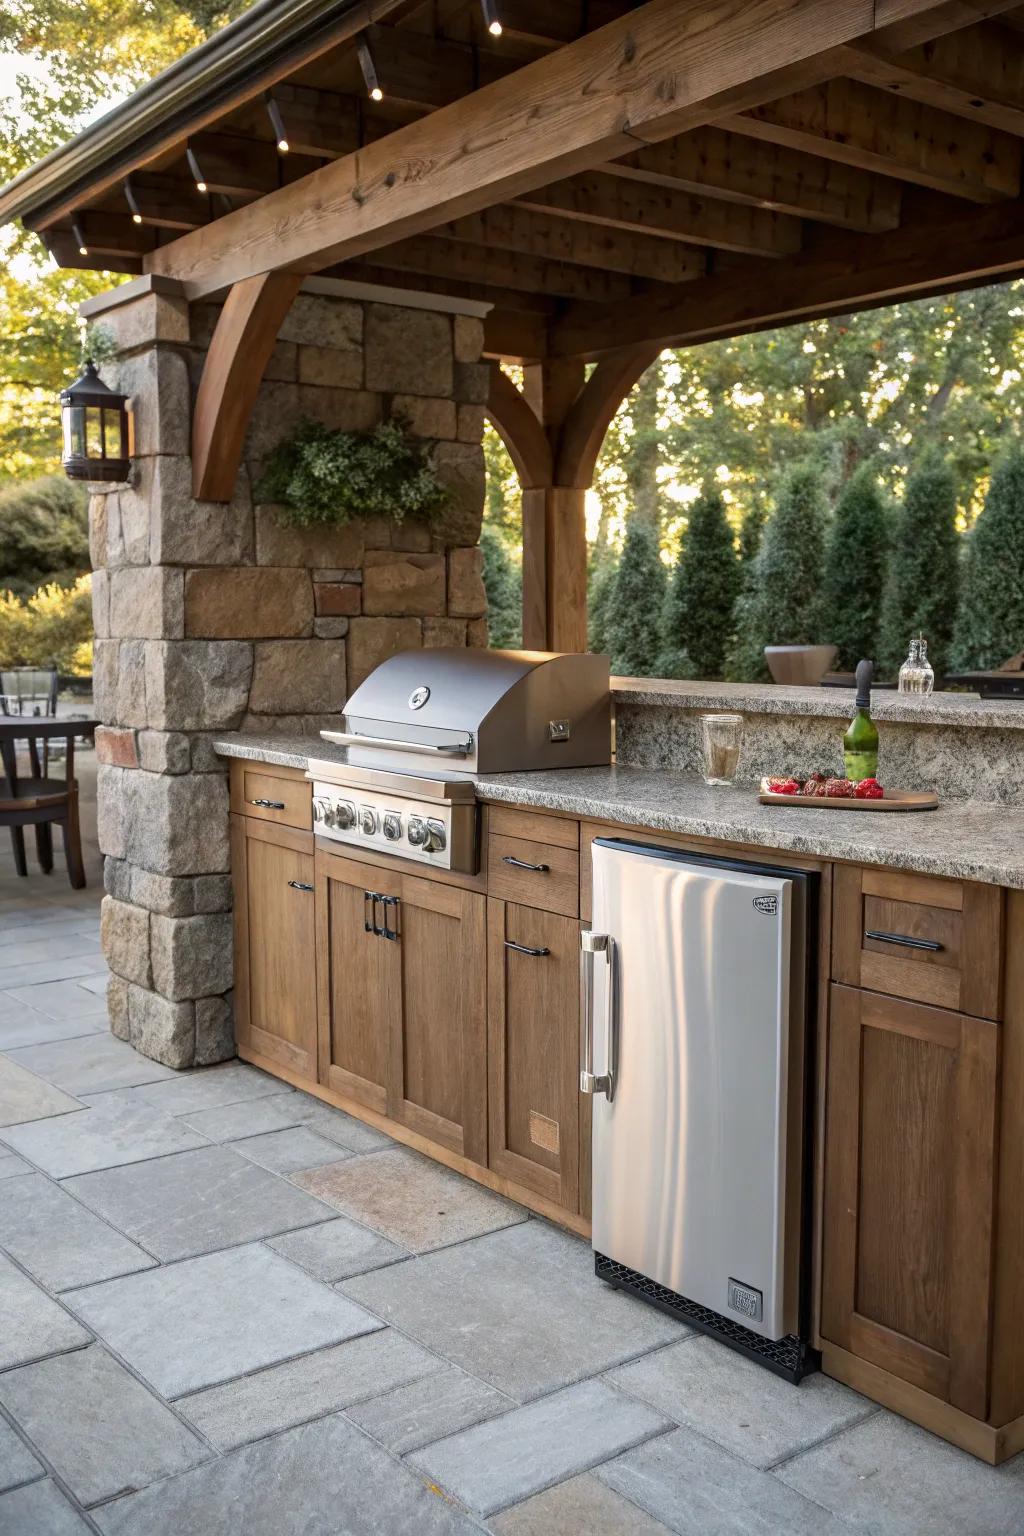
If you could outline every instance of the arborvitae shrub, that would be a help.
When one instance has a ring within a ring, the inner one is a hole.
[[[665,584],[665,569],[661,561],[656,531],[644,522],[635,519],[628,527],[619,564],[609,593],[605,633],[613,673],[632,676],[650,675],[657,662]]]
[[[823,582],[823,610],[828,622],[828,639],[839,646],[838,667],[852,671],[862,657],[874,658],[877,653],[885,578],[888,559],[889,511],[873,469],[866,463],[849,478],[839,495],[827,544]]]
[[[938,678],[946,670],[956,610],[959,579],[959,536],[956,529],[956,487],[952,470],[935,450],[928,450],[907,478],[904,496],[895,516],[887,582],[883,603],[879,658],[883,672],[894,678],[906,656],[910,638],[921,633],[928,642],[928,654]]]
[[[665,600],[661,671],[667,676],[717,679],[722,676],[734,626],[734,611],[742,579],[732,534],[721,493],[711,485],[691,506],[686,533]]]
[[[967,541],[961,596],[953,647],[954,665],[972,669],[992,669],[1024,649],[1024,444],[1016,442],[995,466],[983,509]]]

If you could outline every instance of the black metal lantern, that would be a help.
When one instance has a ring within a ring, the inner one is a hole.
[[[110,389],[100,378],[94,362],[86,361],[84,374],[60,395],[63,435],[63,467],[68,478],[97,482],[124,482],[129,475],[129,423],[126,397]]]

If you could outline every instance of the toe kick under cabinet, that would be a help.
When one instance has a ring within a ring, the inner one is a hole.
[[[813,1079],[813,1340],[830,1375],[993,1463],[1024,1447],[1024,891],[804,858],[823,878]],[[372,853],[356,856],[312,835],[308,784],[296,770],[235,762],[232,773],[237,1030],[239,1054],[580,1233],[590,1232],[590,1100],[579,1095],[579,933],[590,914],[590,841],[622,829],[519,808],[484,807],[479,875],[445,874]],[[644,832],[645,840],[727,854],[738,848]],[[770,851],[742,849],[743,857],[772,859]]]

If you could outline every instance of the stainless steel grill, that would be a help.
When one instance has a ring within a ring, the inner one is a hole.
[[[455,649],[403,651],[381,664],[349,698],[341,730],[321,732],[328,741],[346,747],[346,762],[310,762],[309,776],[314,782],[314,815],[317,835],[445,868],[474,871],[478,865],[474,776],[498,772],[600,765],[610,762],[611,732],[608,658],[594,655]]]

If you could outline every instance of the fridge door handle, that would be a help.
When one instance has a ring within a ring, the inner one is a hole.
[[[611,1103],[613,1099],[617,1075],[616,982],[615,943],[610,935],[584,931],[581,935],[581,962],[583,997],[581,1024],[581,1053],[580,1092],[591,1095],[604,1094]],[[594,1074],[593,978],[596,954],[603,955],[607,970],[605,1012],[605,1029],[606,1073]]]

